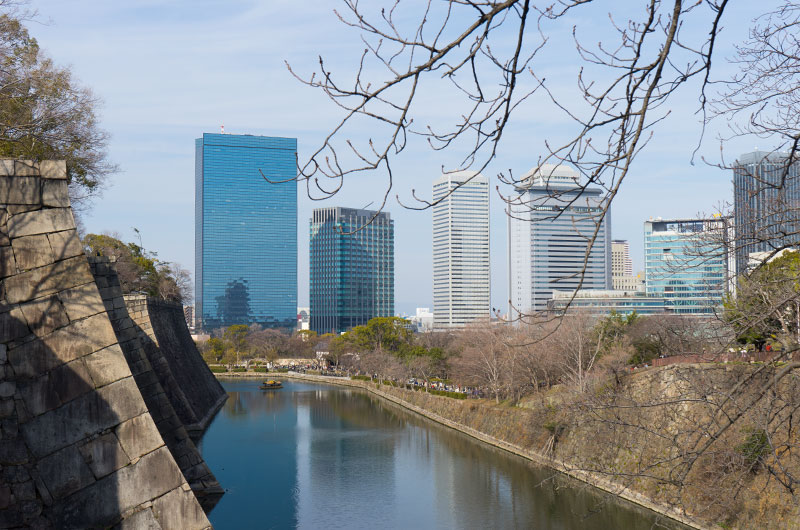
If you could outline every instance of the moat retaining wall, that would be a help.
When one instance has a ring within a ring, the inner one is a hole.
[[[107,314],[79,240],[69,202],[64,161],[29,162],[0,159],[0,431],[0,527],[77,528],[117,526],[121,528],[207,528],[211,526],[185,478],[161,436],[134,379]]]
[[[227,395],[204,361],[189,333],[181,305],[142,295],[125,295],[124,300],[129,314],[141,331],[140,336],[145,351],[161,381],[162,385],[170,398],[177,414],[190,434],[200,434],[226,400]]]
[[[130,317],[124,302],[122,289],[114,264],[106,257],[88,257],[91,269],[118,340],[139,389],[162,437],[195,494],[206,512],[210,511],[224,492],[214,475],[208,468],[177,414],[146,354],[142,342],[144,333]],[[165,380],[171,384],[177,384],[173,377]],[[161,365],[169,369],[168,365],[164,359]]]

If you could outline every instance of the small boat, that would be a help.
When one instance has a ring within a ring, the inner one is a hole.
[[[270,380],[266,381],[263,381],[262,386],[261,384],[260,389],[264,390],[273,389],[277,389],[282,388],[282,384],[280,381],[274,380]]]

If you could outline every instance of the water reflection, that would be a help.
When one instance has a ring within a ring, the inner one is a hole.
[[[222,383],[231,397],[204,436],[201,445],[204,457],[224,487],[229,490],[209,517],[216,528],[529,528],[562,529],[650,528],[659,524],[652,514],[634,506],[621,503],[563,478],[554,478],[550,471],[532,467],[527,461],[483,444],[356,390],[286,381],[282,390],[259,391],[257,381],[227,381]]]

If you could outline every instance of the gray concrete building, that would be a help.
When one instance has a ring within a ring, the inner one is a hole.
[[[602,190],[594,187],[581,188],[578,174],[572,168],[562,165],[545,164],[528,172],[517,187],[517,195],[510,205],[511,213],[509,224],[509,268],[512,317],[536,311],[545,311],[554,291],[573,291],[577,289],[611,289],[610,219],[608,214],[602,218]],[[591,242],[591,251],[586,255]]]

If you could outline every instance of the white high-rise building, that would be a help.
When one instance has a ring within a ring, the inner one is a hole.
[[[528,172],[517,187],[518,196],[510,203],[511,214],[509,224],[510,237],[509,264],[510,290],[513,309],[511,317],[547,309],[547,304],[555,291],[574,291],[578,289],[611,289],[610,218],[608,214],[600,221],[602,192],[599,188],[580,189],[578,173],[568,166],[545,164]],[[587,248],[593,238],[593,243],[587,259]],[[601,227],[595,235],[598,220]]]
[[[490,286],[489,195],[489,183],[486,177],[474,171],[461,171],[444,174],[433,182],[433,201],[441,200],[433,208],[434,328],[461,327],[475,320],[491,317]]]
[[[612,276],[630,276],[633,274],[632,269],[632,261],[630,257],[628,240],[613,240],[611,244],[612,260]]]
[[[612,287],[614,290],[629,291],[638,291],[644,289],[644,274],[634,276],[632,270],[632,261],[630,257],[629,244],[627,240],[613,240],[611,243],[611,263]]]

